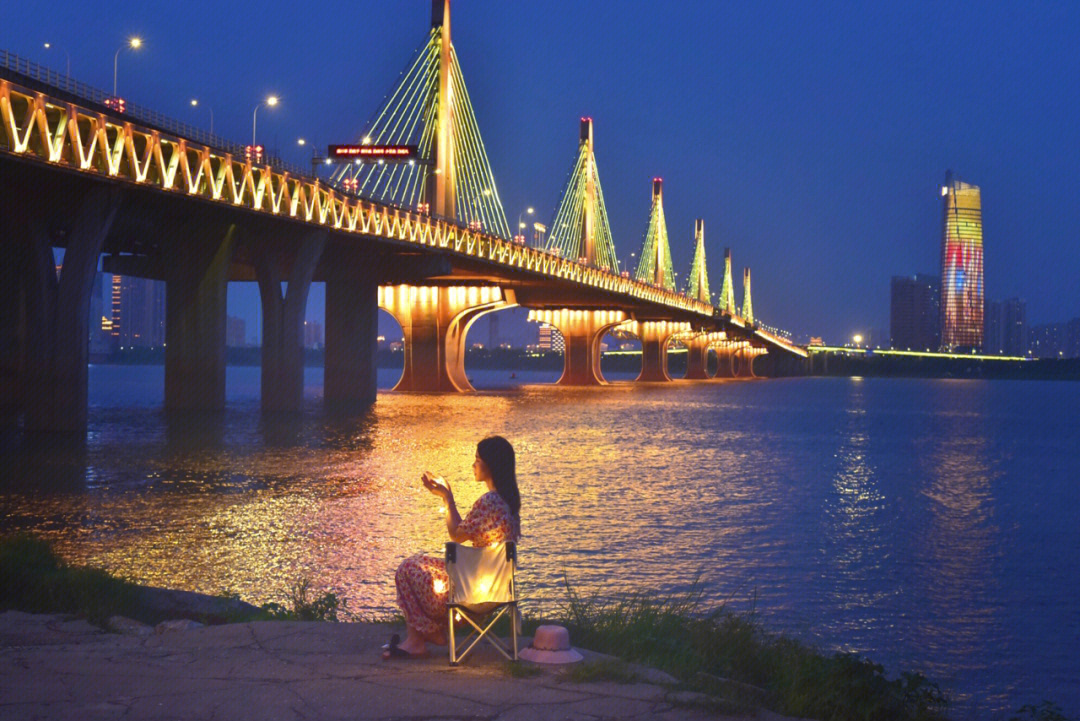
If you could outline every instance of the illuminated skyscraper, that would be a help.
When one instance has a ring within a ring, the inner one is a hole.
[[[942,191],[944,202],[944,228],[942,244],[942,268],[940,306],[941,312],[941,345],[943,350],[981,349],[983,345],[984,314],[983,248],[980,188],[955,179],[949,170]]]

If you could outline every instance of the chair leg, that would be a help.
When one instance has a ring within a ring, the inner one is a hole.
[[[514,603],[511,608],[510,620],[512,641],[513,661],[518,661],[518,630],[519,614],[516,603]]]
[[[454,609],[448,609],[448,634],[449,656],[449,662],[451,666],[456,666],[457,664],[454,621]]]

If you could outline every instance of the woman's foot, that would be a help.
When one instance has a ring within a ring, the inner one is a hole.
[[[412,656],[427,656],[427,648],[423,637],[415,637],[410,634],[405,641],[399,644],[398,648]]]
[[[383,660],[420,658],[428,656],[425,644],[421,641],[419,645],[419,649],[409,643],[410,639],[406,639],[406,642],[402,643],[398,634],[394,634],[391,638],[388,644],[383,646],[382,656]]]

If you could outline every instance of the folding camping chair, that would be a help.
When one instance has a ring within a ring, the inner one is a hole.
[[[448,613],[449,617],[449,665],[456,666],[474,649],[481,639],[486,639],[508,660],[518,660],[517,602],[515,581],[516,547],[514,541],[482,548],[470,547],[451,542],[446,544],[446,569],[449,579]],[[509,649],[493,632],[494,624],[504,616],[510,619],[512,644]],[[466,649],[458,656],[455,627],[455,615],[460,617],[473,628],[462,642]]]

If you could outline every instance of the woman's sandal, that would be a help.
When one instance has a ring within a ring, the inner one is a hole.
[[[389,643],[382,646],[382,659],[385,661],[393,659],[415,659],[427,657],[427,653],[414,654],[404,650],[399,647],[401,637],[397,634],[393,634]]]

